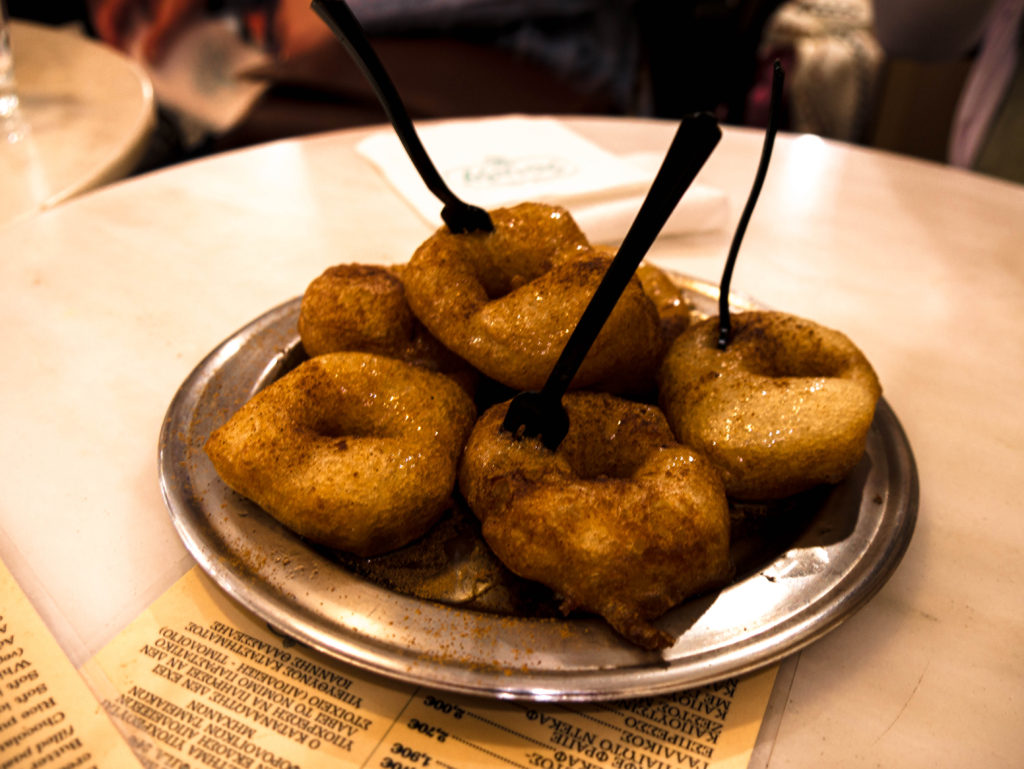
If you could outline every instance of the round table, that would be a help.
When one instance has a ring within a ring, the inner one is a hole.
[[[16,120],[3,122],[3,146],[0,150],[0,225],[51,206],[130,173],[141,158],[156,121],[153,88],[146,73],[128,57],[73,30],[14,20],[10,26],[20,110]]]
[[[1024,187],[921,161],[805,136],[780,136],[769,175],[742,250],[732,287],[767,304],[845,331],[869,356],[917,457],[921,493],[917,530],[902,563],[877,596],[836,630],[788,660],[755,758],[771,767],[869,766],[1023,766],[1024,682],[1024,529],[1018,503],[1024,495],[1024,302]],[[167,406],[187,374],[216,343],[264,311],[298,294],[327,266],[343,262],[404,262],[430,230],[354,149],[362,130],[278,142],[171,168],[104,189],[0,230],[0,325],[7,329],[7,362],[0,380],[0,453],[6,481],[0,488],[0,555],[26,587],[74,660],[85,659],[192,564],[170,523],[156,483],[156,440]],[[759,131],[729,129],[697,181],[727,191],[731,205],[729,227],[716,232],[660,239],[650,257],[660,265],[716,282],[761,151]],[[577,132],[614,152],[664,151],[676,127],[668,122],[597,118],[566,121]]]

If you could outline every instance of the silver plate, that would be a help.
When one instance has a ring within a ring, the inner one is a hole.
[[[792,518],[800,524],[791,537],[750,567],[726,588],[681,604],[658,621],[678,641],[663,653],[643,652],[623,641],[598,619],[517,617],[461,608],[400,594],[362,578],[327,553],[314,548],[222,484],[202,449],[208,435],[259,389],[282,374],[301,356],[296,329],[298,298],[254,320],[211,352],[184,382],[170,406],[160,437],[160,484],[173,521],[187,549],[221,588],[275,629],[345,663],[409,682],[452,691],[510,699],[584,701],[657,694],[700,685],[747,672],[777,661],[821,637],[863,605],[886,582],[909,544],[917,514],[918,482],[913,455],[897,418],[883,399],[879,404],[863,461],[845,482],[803,502]],[[716,287],[681,277],[685,292],[701,311],[715,312]]]

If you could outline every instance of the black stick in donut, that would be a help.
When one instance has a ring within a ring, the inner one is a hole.
[[[501,428],[516,435],[539,436],[547,448],[555,450],[568,432],[569,421],[561,399],[629,281],[681,198],[719,141],[721,131],[712,115],[698,114],[683,118],[661,167],[633,223],[571,335],[540,392],[522,392],[512,399]]]
[[[767,171],[774,143],[781,104],[784,70],[779,60],[774,61],[769,118],[758,169],[750,193],[733,237],[720,285],[719,300],[719,334],[716,346],[721,350],[727,349],[732,333],[729,303],[730,283],[740,245],[760,193]]]
[[[348,51],[372,86],[410,159],[429,190],[443,203],[442,218],[453,233],[494,230],[491,218],[485,210],[462,201],[448,187],[433,164],[417,134],[406,109],[394,85],[368,39],[360,23],[344,0],[312,0],[311,7],[323,20]]]

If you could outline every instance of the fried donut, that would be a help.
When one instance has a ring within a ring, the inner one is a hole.
[[[730,575],[728,505],[718,474],[705,458],[676,442],[660,409],[600,393],[572,392],[563,399],[570,418],[570,431],[554,453],[535,438],[516,439],[500,429],[508,403],[491,407],[477,420],[460,464],[459,487],[473,512],[480,518],[485,541],[512,572],[547,585],[561,595],[563,612],[578,608],[600,614],[620,635],[647,649],[671,646],[673,638],[650,623],[685,598],[719,583]]]
[[[417,249],[403,274],[408,300],[413,312],[438,340],[487,376],[515,389],[541,388],[612,259],[592,248],[565,209],[527,202],[515,207],[491,212],[494,232],[453,234],[443,227]],[[623,392],[641,389],[651,383],[663,348],[656,311],[635,277],[626,289],[573,380],[572,386]]]
[[[732,340],[725,351],[717,349],[718,321],[716,316],[689,327],[668,350],[660,372],[660,401],[678,440],[701,451],[719,468],[729,497],[745,500],[778,500],[820,484],[840,482],[860,460],[881,390],[877,376],[861,351],[844,334],[794,316],[775,312],[744,312],[732,316]]]
[[[303,295],[298,322],[298,328],[303,348],[310,357],[332,352],[355,351],[391,356],[436,371],[452,375],[463,384],[468,384],[473,378],[468,364],[449,351],[434,338],[414,316],[408,305],[400,275],[401,268],[354,264],[331,266],[310,283]]]
[[[682,291],[664,271],[650,264],[642,263],[637,269],[636,274],[645,293],[654,303],[661,325],[663,337],[667,346],[690,325],[692,308],[685,298]]]
[[[209,437],[205,450],[223,481],[289,528],[313,542],[365,556],[398,548],[423,534],[445,510],[454,487],[458,458],[476,414],[470,397],[450,378],[392,358],[361,353],[331,353],[311,358],[258,393]]]

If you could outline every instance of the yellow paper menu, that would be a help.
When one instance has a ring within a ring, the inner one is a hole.
[[[132,753],[87,687],[5,565],[0,560],[0,769],[55,769],[123,767],[139,767]]]
[[[380,767],[384,769],[486,769],[490,767],[533,769],[671,769],[683,767],[740,769],[748,764],[775,677],[775,669],[671,695],[610,703],[550,704],[499,701],[447,693],[379,677],[334,660],[271,631],[266,624],[230,600],[196,567],[161,597],[82,669],[107,713],[124,730],[144,766],[157,768],[262,769],[289,767]]]

